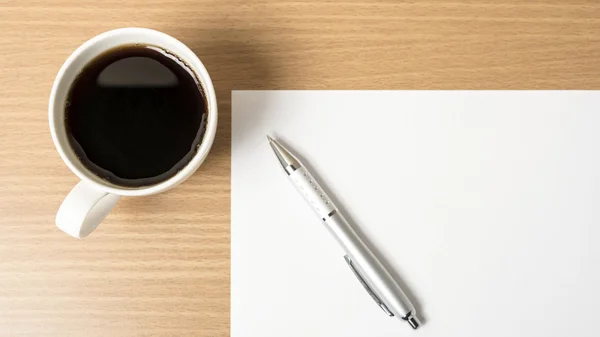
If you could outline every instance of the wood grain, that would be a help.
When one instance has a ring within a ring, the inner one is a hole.
[[[88,1],[72,0],[0,1],[0,336],[229,336],[230,204],[230,90],[239,89],[594,89],[600,88],[600,3],[593,1],[430,0],[426,1],[261,1],[123,0]],[[68,237],[53,226],[56,209],[77,179],[62,163],[51,142],[47,124],[47,102],[52,81],[63,61],[81,43],[102,31],[125,26],[140,26],[160,30],[179,38],[198,54],[212,75],[219,100],[220,118],[217,140],[207,161],[189,181],[169,192],[149,198],[123,198],[115,210],[92,236],[80,241]]]

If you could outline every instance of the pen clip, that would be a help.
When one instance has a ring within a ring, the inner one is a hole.
[[[372,290],[364,278],[360,274],[358,270],[355,267],[352,261],[348,255],[345,255],[344,258],[350,268],[361,284],[365,289],[371,297],[377,304],[389,317],[395,316],[394,315]]]

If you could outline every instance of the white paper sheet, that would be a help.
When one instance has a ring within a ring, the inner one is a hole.
[[[554,336],[600,336],[600,121],[600,92],[367,91],[233,91],[232,96],[233,115],[232,154],[231,337],[325,337],[454,336],[459,337]],[[300,156],[371,245],[401,279],[425,323],[417,332],[398,319],[387,317],[365,292],[344,261],[341,249],[288,181],[264,136],[271,134]]]

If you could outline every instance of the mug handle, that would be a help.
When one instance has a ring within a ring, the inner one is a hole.
[[[102,221],[110,212],[119,200],[120,196],[99,190],[94,188],[88,183],[80,181],[70,192],[61,204],[56,216],[56,226],[66,233],[76,238],[84,238],[97,228]]]

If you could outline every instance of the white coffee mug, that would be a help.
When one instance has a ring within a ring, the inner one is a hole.
[[[87,41],[73,52],[60,69],[53,84],[49,102],[49,124],[53,141],[61,157],[66,164],[81,180],[66,197],[59,209],[56,218],[56,225],[65,232],[77,238],[83,238],[90,234],[108,214],[116,204],[120,196],[141,196],[159,193],[170,189],[189,178],[205,160],[212,145],[216,132],[218,115],[216,97],[208,72],[193,51],[176,39],[166,34],[153,30],[141,28],[122,28],[103,33]],[[102,179],[87,169],[81,162],[69,144],[65,123],[65,106],[69,90],[76,77],[88,63],[105,51],[124,45],[136,44],[156,46],[178,56],[196,75],[206,96],[207,106],[206,129],[196,153],[185,167],[170,178],[153,185],[131,188],[116,185]]]

